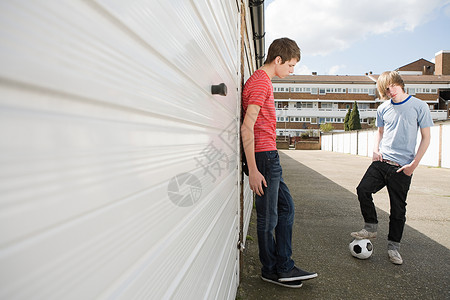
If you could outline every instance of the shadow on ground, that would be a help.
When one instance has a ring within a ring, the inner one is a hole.
[[[280,153],[284,179],[290,189],[296,208],[296,213],[293,236],[293,257],[299,267],[319,274],[318,278],[304,282],[303,287],[299,289],[290,289],[264,282],[260,278],[260,268],[256,232],[256,212],[253,210],[249,228],[246,249],[243,254],[243,269],[241,273],[241,280],[236,299],[240,300],[271,299],[444,299],[450,299],[450,250],[410,227],[406,225],[403,237],[401,251],[405,263],[400,266],[391,264],[387,255],[387,240],[388,214],[378,209],[379,225],[378,237],[374,242],[374,254],[368,260],[359,260],[352,257],[347,247],[351,241],[350,232],[361,228],[362,222],[358,202],[355,195],[316,172],[284,154]]]

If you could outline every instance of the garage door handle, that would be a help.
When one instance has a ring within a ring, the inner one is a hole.
[[[226,87],[225,83],[223,83],[216,85],[212,85],[211,88],[211,92],[214,96],[216,94],[220,95],[225,96],[227,95],[227,85]]]

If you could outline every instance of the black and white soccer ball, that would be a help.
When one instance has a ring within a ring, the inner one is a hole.
[[[360,259],[366,259],[370,257],[372,255],[373,251],[373,245],[369,239],[355,239],[349,244],[349,248],[352,255],[353,256]]]

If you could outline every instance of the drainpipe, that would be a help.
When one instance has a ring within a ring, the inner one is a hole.
[[[264,0],[250,0],[249,6],[250,6],[251,17],[252,21],[253,37],[256,59],[256,63],[257,69],[263,65],[265,56],[265,29],[264,6]]]

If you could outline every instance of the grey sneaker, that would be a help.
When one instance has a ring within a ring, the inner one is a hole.
[[[398,250],[388,250],[388,252],[389,258],[392,263],[397,265],[401,265],[403,262],[402,258]]]
[[[377,235],[377,232],[370,232],[365,229],[363,229],[357,232],[352,232],[351,235],[353,238],[358,239],[375,239]]]

